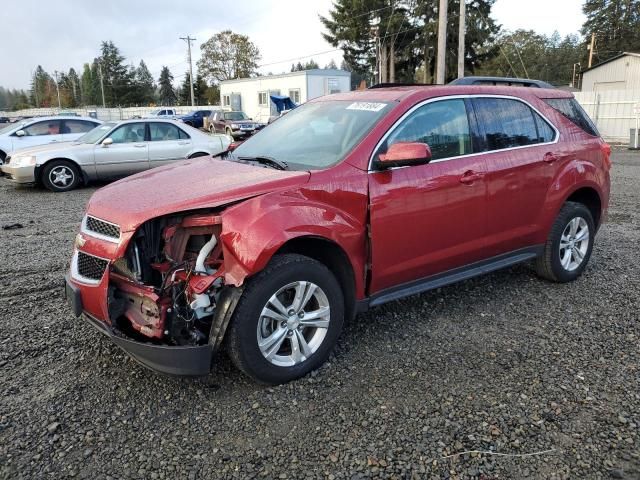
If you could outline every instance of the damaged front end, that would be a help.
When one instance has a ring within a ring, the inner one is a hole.
[[[82,305],[94,293],[79,280],[81,273],[74,275],[74,263],[67,279],[67,298],[77,314],[82,311],[90,322],[139,362],[156,371],[179,375],[204,375],[209,372],[213,354],[219,347],[236,304],[243,288],[225,285],[225,269],[220,241],[221,217],[215,213],[197,213],[156,218],[141,225],[131,237],[126,248],[116,260],[111,261],[99,281],[105,287],[107,320],[98,317]]]

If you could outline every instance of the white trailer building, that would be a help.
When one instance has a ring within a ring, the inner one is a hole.
[[[589,91],[600,92],[607,91],[640,90],[640,53],[624,52],[594,66],[582,72],[582,83],[581,87],[582,91]]]
[[[317,97],[334,93],[346,92],[350,90],[351,73],[347,71],[334,69],[313,69],[282,74],[222,81],[220,86],[221,104],[224,108],[243,111],[251,118],[257,121],[267,122],[270,116],[277,115],[276,107],[270,99],[270,95],[288,96],[295,104],[300,104]]]

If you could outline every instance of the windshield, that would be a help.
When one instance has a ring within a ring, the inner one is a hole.
[[[15,129],[19,130],[20,129],[28,122],[21,121],[23,122],[8,124],[10,125],[3,127],[5,128],[0,129],[0,134],[8,133],[9,132]]]
[[[117,123],[112,122],[102,124],[91,130],[76,140],[77,143],[94,144],[99,140],[113,128]]]
[[[227,120],[237,121],[240,120],[245,120],[248,118],[244,112],[225,112],[224,115],[224,119]]]
[[[391,108],[391,104],[332,100],[305,104],[293,110],[238,146],[233,152],[233,157],[271,157],[287,163],[290,169],[307,170],[314,170],[326,168],[340,162],[353,148]]]

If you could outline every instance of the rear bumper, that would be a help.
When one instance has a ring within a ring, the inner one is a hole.
[[[148,368],[159,373],[180,376],[204,376],[210,372],[213,353],[213,346],[208,344],[200,346],[177,346],[159,345],[141,342],[128,338],[116,328],[108,325],[100,320],[83,311],[80,289],[70,281],[69,273],[65,278],[65,295],[68,304],[76,317],[81,317],[110,339],[136,361]]]

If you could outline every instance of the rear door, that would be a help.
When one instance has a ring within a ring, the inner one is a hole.
[[[150,168],[154,168],[160,166],[179,160],[184,159],[188,156],[192,148],[192,141],[188,134],[172,123],[164,122],[149,122],[149,131],[150,135],[149,150],[149,158]]]
[[[146,139],[144,122],[137,122],[123,124],[112,131],[109,135],[113,143],[107,146],[99,144],[94,147],[94,154],[97,177],[103,179],[118,178],[149,169],[148,152],[148,143]]]
[[[488,191],[488,229],[487,244],[488,252],[493,256],[531,246],[541,227],[542,213],[551,183],[559,166],[570,158],[571,153],[562,151],[559,147],[558,140],[559,135],[555,127],[530,105],[520,99],[508,97],[477,97],[471,100],[482,136],[488,171],[485,179]]]
[[[61,141],[73,141],[83,135],[97,126],[99,124],[85,120],[77,120],[74,119],[70,120],[63,120],[61,130]]]
[[[50,120],[40,121],[31,124],[23,128],[25,135],[20,137],[14,134],[13,135],[13,146],[14,150],[51,143],[56,143],[62,141],[62,135],[60,134],[61,126],[61,120],[57,119]]]
[[[417,107],[392,128],[380,145],[374,156],[385,152],[391,144],[402,141],[414,141],[427,143],[433,152],[430,164],[373,171],[369,173],[372,276],[370,289],[373,293],[472,263],[483,258],[486,230],[486,186],[483,178],[486,171],[485,156],[474,154],[470,122],[464,99],[443,99],[429,102]]]

